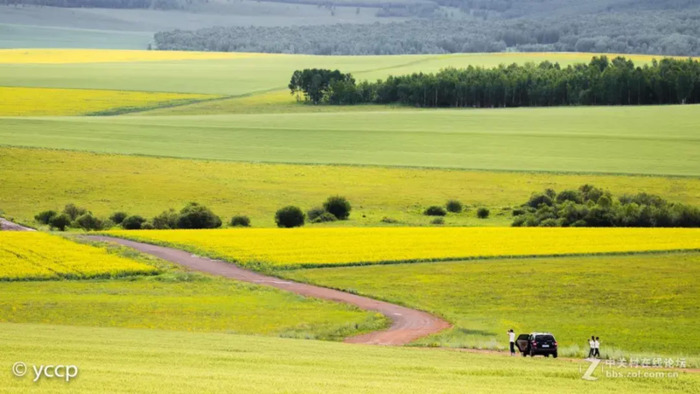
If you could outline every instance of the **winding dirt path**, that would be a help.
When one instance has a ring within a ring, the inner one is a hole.
[[[352,343],[382,345],[403,345],[425,336],[439,332],[452,326],[448,322],[428,313],[373,299],[336,290],[286,280],[261,274],[241,268],[233,264],[222,261],[196,256],[188,252],[172,248],[148,244],[124,239],[105,236],[82,236],[88,240],[116,243],[186,267],[190,269],[251,283],[273,287],[306,296],[350,304],[365,310],[376,311],[384,315],[392,321],[391,326],[387,329],[347,338],[345,342]]]
[[[0,218],[0,230],[9,231],[36,231],[35,229],[18,224],[5,219],[1,217]]]

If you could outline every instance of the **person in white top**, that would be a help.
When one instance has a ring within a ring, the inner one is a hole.
[[[510,350],[511,356],[514,356],[515,354],[515,335],[513,329],[509,329],[508,334],[509,338]]]
[[[589,351],[588,358],[592,358],[595,354],[595,338],[594,336],[590,336],[592,337],[588,340],[589,346]]]
[[[594,357],[598,358],[600,357],[600,353],[599,348],[600,350],[600,344],[599,337],[595,337],[594,344]]]

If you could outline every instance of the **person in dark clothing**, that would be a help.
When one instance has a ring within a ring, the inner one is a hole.
[[[595,349],[594,353],[594,357],[599,358],[600,356],[600,350],[599,352],[600,346],[600,342],[599,337],[595,337],[594,343]]]

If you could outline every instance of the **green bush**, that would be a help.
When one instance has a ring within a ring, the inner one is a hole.
[[[46,210],[48,211],[43,211],[38,214],[34,217],[37,222],[44,224],[49,224],[52,218],[53,218],[59,214],[55,211],[51,210]]]
[[[320,207],[315,207],[307,211],[307,219],[311,222],[312,222],[317,218],[327,212],[326,210]]]
[[[333,222],[337,220],[338,220],[334,215],[329,212],[324,212],[320,215],[316,216],[313,220],[310,220],[310,222],[314,223]]]
[[[424,211],[424,215],[431,216],[445,216],[447,213],[445,209],[439,206],[430,206]]]
[[[101,220],[94,216],[90,213],[85,213],[77,218],[74,223],[74,226],[81,228],[87,231],[97,230],[101,230],[104,228],[104,224]]]
[[[446,204],[446,210],[449,212],[455,213],[459,213],[463,211],[463,206],[461,202],[457,200],[448,200]]]
[[[70,216],[64,213],[55,216],[50,219],[49,224],[51,227],[57,229],[61,231],[65,231],[66,227],[70,226],[71,220]]]
[[[324,202],[323,207],[326,211],[330,213],[334,216],[339,220],[347,220],[350,214],[352,208],[350,204],[345,197],[339,196],[331,196]]]
[[[250,227],[251,223],[249,217],[240,215],[236,215],[238,216],[233,216],[229,224],[233,227]]]
[[[152,220],[152,224],[155,229],[176,229],[178,226],[178,220],[180,215],[173,209],[171,208],[154,217]]]
[[[144,230],[150,230],[155,229],[154,225],[153,224],[149,222],[146,222],[142,224],[141,229]]]
[[[206,207],[194,202],[191,202],[184,207],[181,211],[177,223],[177,228],[186,229],[194,229],[217,228],[222,225],[222,220]]]
[[[566,190],[559,193],[556,197],[556,202],[560,204],[569,201],[576,203],[583,203],[583,197],[580,191],[572,190]]]
[[[305,220],[305,216],[302,210],[295,206],[287,206],[278,210],[275,215],[275,220],[278,227],[285,228],[299,227],[304,225]]]
[[[552,198],[546,194],[533,194],[525,205],[533,208],[537,208],[541,205],[543,204],[549,206],[553,204]]]
[[[127,230],[137,230],[142,228],[142,226],[146,221],[147,220],[142,217],[137,215],[133,215],[124,219],[121,224],[122,228],[123,228]]]
[[[122,221],[129,215],[125,212],[121,211],[117,211],[112,214],[109,218],[111,221],[118,225],[122,223]]]
[[[69,216],[71,220],[72,221],[76,219],[80,216],[85,214],[88,211],[84,208],[80,207],[78,207],[74,204],[70,203],[71,204],[67,204],[64,208],[63,213]]]
[[[483,219],[488,218],[489,214],[490,216],[490,211],[489,209],[484,207],[481,207],[477,209],[477,216],[478,218]]]
[[[440,217],[436,217],[438,218],[434,218],[431,222],[431,224],[436,225],[443,225],[444,223],[444,218]]]

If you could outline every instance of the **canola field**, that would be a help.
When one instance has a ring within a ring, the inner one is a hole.
[[[14,87],[0,87],[0,116],[68,116],[87,115],[105,113],[115,113],[159,107],[183,104],[218,97],[212,95],[129,91],[78,89],[32,88]]]
[[[496,257],[574,255],[590,254],[690,250],[700,250],[700,229],[634,228],[479,228],[472,227],[436,228],[404,228],[324,228],[268,229],[111,231],[111,235],[153,243],[166,244],[256,268],[276,268],[280,269],[401,262],[453,260]]]
[[[110,254],[106,250],[86,245],[75,243],[60,237],[38,232],[0,232],[0,281],[15,280],[69,278],[114,277],[132,274],[149,274],[158,271],[154,267],[125,258]]]

